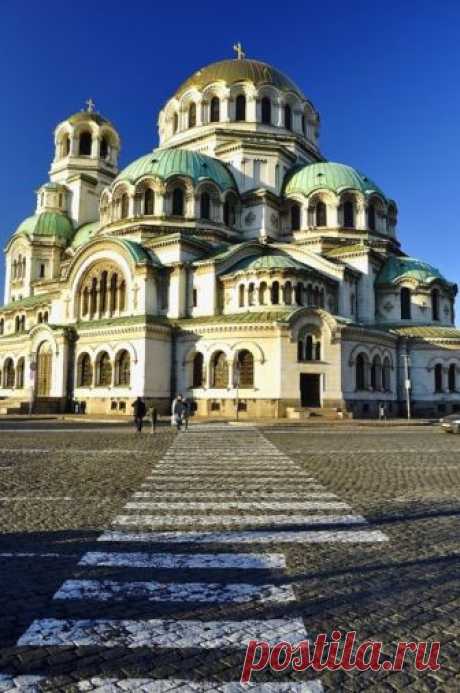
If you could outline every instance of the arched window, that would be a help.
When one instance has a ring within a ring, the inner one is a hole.
[[[391,369],[389,357],[385,357],[383,364],[382,373],[382,389],[385,391],[391,391]]]
[[[254,283],[251,282],[248,287],[248,305],[252,307],[255,303],[255,288]]]
[[[316,205],[315,216],[315,226],[320,227],[327,226],[327,210],[326,205],[323,201],[319,200]]]
[[[293,129],[292,128],[292,112],[291,108],[289,104],[284,105],[284,127],[289,130]]]
[[[180,188],[175,188],[173,192],[172,207],[172,214],[176,216],[183,216],[184,212],[184,191]]]
[[[303,305],[303,287],[302,283],[298,282],[295,287],[295,301],[297,305]]]
[[[435,392],[438,393],[443,392],[443,369],[442,364],[436,364],[434,371],[434,378]]]
[[[103,271],[101,275],[99,287],[99,309],[101,313],[105,313],[107,308],[107,293],[108,293],[107,289],[108,275],[107,271]]]
[[[15,331],[16,333],[19,332],[20,328],[20,321],[19,316],[16,316],[15,319]]]
[[[22,357],[18,360],[16,368],[16,387],[21,390],[24,386],[24,380],[25,362],[24,357]]]
[[[144,197],[144,215],[154,215],[154,193],[152,189],[149,188],[145,190]]]
[[[43,321],[44,323],[48,323],[48,311],[44,311],[43,316]],[[23,329],[25,329],[25,317],[23,317]]]
[[[238,358],[237,362],[239,374],[239,388],[254,388],[254,361],[252,353],[248,350],[243,350],[238,353]]]
[[[113,273],[111,277],[110,284],[110,311],[111,313],[115,312],[117,305],[117,297],[118,281],[118,277],[117,273]]]
[[[295,204],[294,203],[291,207],[291,228],[293,231],[301,229],[300,228],[300,209],[299,205]]]
[[[110,386],[112,381],[112,365],[109,356],[107,352],[102,352],[98,359],[98,370],[97,386]]]
[[[79,358],[79,364],[77,382],[79,387],[91,387],[92,383],[92,365],[90,355],[87,353],[83,353]]]
[[[263,97],[261,103],[261,109],[262,123],[267,124],[271,124],[271,100],[267,97]]]
[[[246,98],[244,94],[239,94],[236,99],[235,118],[236,121],[246,121]]]
[[[86,316],[88,314],[89,308],[89,292],[87,287],[85,287],[82,294],[82,308],[81,312],[82,316]]]
[[[64,137],[63,148],[63,156],[68,156],[70,152],[70,149],[71,143],[69,134]]]
[[[267,292],[268,288],[267,283],[264,281],[260,283],[259,288],[259,305],[265,305],[267,301]]]
[[[302,132],[306,137],[306,118],[305,114],[302,114],[301,119],[301,126]]]
[[[1,318],[0,321],[0,335],[3,335],[4,333],[4,327],[5,323],[4,322],[4,318]]]
[[[196,126],[196,105],[195,103],[191,103],[188,110],[188,127],[191,128]]]
[[[202,192],[200,200],[200,218],[210,220],[210,196],[208,192]]]
[[[411,293],[410,289],[406,287],[402,287],[400,293],[401,317],[401,319],[406,320],[411,320]]]
[[[271,288],[271,303],[275,305],[279,304],[279,283],[280,282],[276,281],[272,283]]]
[[[121,386],[130,386],[130,372],[131,366],[130,355],[127,350],[123,350],[116,356],[116,385]]]
[[[219,122],[220,120],[220,102],[219,98],[215,96],[211,99],[210,108],[210,122]]]
[[[297,345],[297,358],[299,362],[305,361],[304,360],[304,343],[302,339],[299,339]]]
[[[374,204],[371,203],[368,207],[368,228],[371,230],[375,230],[376,226],[376,212]]]
[[[245,303],[245,288],[244,284],[240,284],[239,287],[239,307],[244,307]]]
[[[194,355],[193,363],[193,387],[198,388],[203,387],[204,379],[204,358],[202,353],[198,352]]]
[[[320,361],[321,359],[321,341],[319,340],[317,340],[315,344],[315,360]]]
[[[15,382],[15,370],[13,362],[11,358],[7,358],[4,364],[3,373],[3,387],[9,389],[14,388]]]
[[[345,228],[354,228],[355,224],[354,217],[354,206],[352,201],[348,200],[343,203],[343,224]]]
[[[440,317],[439,314],[439,290],[437,289],[433,289],[431,293],[432,318],[433,321],[439,321]]]
[[[127,193],[123,193],[121,197],[120,206],[120,217],[123,219],[128,217],[129,211],[129,198]]]
[[[448,374],[448,382],[449,392],[453,393],[457,391],[456,382],[456,368],[455,364],[451,364],[449,367]]]
[[[382,380],[382,372],[381,361],[379,356],[375,356],[372,362],[371,369],[371,386],[373,390],[381,390]]]
[[[118,308],[120,312],[124,312],[126,305],[126,284],[124,280],[120,282],[119,291],[119,295]]]
[[[356,360],[356,390],[365,390],[367,385],[366,366],[367,368],[366,360],[363,354],[359,354]]]
[[[91,133],[86,131],[80,134],[79,143],[79,156],[90,156],[92,147],[92,137]]]
[[[233,227],[236,222],[236,210],[234,200],[228,197],[225,199],[223,211],[224,223],[226,226]]]
[[[178,114],[176,111],[173,116],[173,134],[177,133],[179,120],[178,118]]]
[[[286,282],[283,288],[284,290],[284,300],[285,304],[290,305],[291,305],[292,301],[292,285],[290,281],[289,281],[287,282]]]
[[[108,141],[106,137],[102,137],[100,144],[100,156],[103,160],[108,158],[109,150],[109,145]]]
[[[313,336],[311,335],[307,335],[305,343],[305,360],[308,361],[312,361],[313,359]]]
[[[214,356],[212,362],[212,387],[217,388],[227,388],[228,384],[228,365],[226,357],[224,352],[217,352]]]

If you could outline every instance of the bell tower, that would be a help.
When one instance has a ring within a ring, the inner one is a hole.
[[[50,181],[67,189],[67,213],[76,228],[85,223],[97,221],[99,217],[99,200],[102,190],[111,183],[118,173],[118,157],[120,149],[120,138],[114,126],[105,118],[95,110],[95,105],[91,98],[87,100],[86,108],[58,124],[55,130],[55,153],[50,172]]]

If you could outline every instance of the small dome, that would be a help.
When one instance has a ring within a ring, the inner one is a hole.
[[[93,122],[100,126],[104,125],[108,125],[113,128],[114,127],[111,122],[100,114],[94,111],[83,110],[72,115],[66,120],[73,125],[83,122]]]
[[[232,175],[223,162],[198,152],[180,149],[158,149],[130,163],[117,177],[114,182],[126,181],[133,183],[143,176],[151,175],[165,180],[175,175],[182,175],[191,178],[194,183],[208,179],[216,183],[222,192],[230,188],[238,189]]]
[[[290,256],[281,254],[267,254],[259,256],[251,256],[241,260],[223,274],[232,274],[240,272],[279,270],[304,270],[308,269],[307,267]]]
[[[76,249],[92,240],[93,237],[100,226],[99,222],[92,222],[81,225],[76,231],[71,243],[71,248]]]
[[[213,63],[198,70],[181,85],[174,96],[179,97],[191,88],[195,87],[200,90],[212,83],[221,81],[229,85],[239,82],[248,81],[257,86],[270,85],[284,91],[292,91],[303,99],[305,98],[296,84],[280,71],[267,63],[250,59],[228,59]]]
[[[376,285],[392,284],[403,278],[411,278],[416,280],[421,283],[427,284],[437,280],[447,284],[449,283],[443,276],[440,271],[427,263],[417,259],[408,257],[401,257],[391,256],[386,261],[376,278]]]
[[[284,191],[286,195],[293,193],[299,193],[307,195],[317,189],[328,189],[338,193],[348,189],[357,190],[367,195],[376,193],[385,199],[383,192],[366,176],[350,166],[338,163],[330,162],[320,162],[318,163],[308,164],[299,169],[287,174]]]
[[[23,234],[29,237],[45,237],[54,238],[69,242],[73,235],[73,226],[71,221],[65,214],[58,212],[50,212],[48,211],[26,218],[18,227],[14,234]]]

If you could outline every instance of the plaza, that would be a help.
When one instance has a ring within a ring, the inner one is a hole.
[[[358,640],[382,640],[385,656],[392,657],[397,641],[441,640],[440,671],[417,673],[409,661],[401,672],[314,672],[253,675],[259,691],[456,691],[458,632],[458,599],[454,590],[458,574],[457,534],[460,438],[443,434],[437,426],[375,424],[354,422],[262,426],[193,423],[188,432],[176,434],[163,422],[153,437],[147,428],[141,436],[122,423],[3,419],[0,423],[0,648],[0,691],[237,691],[244,655],[244,643],[249,637],[296,641],[322,633],[356,630]]]

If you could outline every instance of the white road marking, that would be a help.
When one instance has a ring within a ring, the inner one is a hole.
[[[133,525],[159,527],[166,525],[222,525],[297,525],[338,524],[342,525],[367,523],[364,517],[357,515],[259,515],[252,516],[246,515],[237,516],[227,515],[204,515],[192,516],[188,515],[180,516],[174,515],[170,516],[166,515],[118,515],[111,524],[126,526]]]
[[[282,640],[296,643],[307,638],[302,619],[296,618],[281,619],[224,621],[210,621],[163,619],[135,620],[87,619],[80,620],[62,619],[39,619],[34,621],[17,643],[17,647],[30,646],[76,646],[123,647],[127,648],[154,647],[219,649],[228,647],[243,650],[251,639],[264,640],[273,645]]]
[[[136,568],[199,569],[279,569],[287,567],[284,554],[265,553],[261,554],[242,553],[192,554],[157,553],[145,553],[141,552],[127,553],[101,552],[87,552],[80,561],[78,565],[91,566],[126,567]]]
[[[329,502],[327,501],[282,502],[276,501],[265,501],[241,502],[237,500],[226,502],[181,502],[131,501],[125,504],[124,508],[128,509],[169,510],[173,511],[180,510],[226,510],[230,509],[253,510],[302,510],[306,511],[311,510],[315,510],[350,509],[350,505],[344,502],[338,501]]]
[[[265,500],[284,498],[291,498],[299,501],[305,498],[337,498],[336,494],[329,492],[310,492],[308,488],[305,493],[299,492],[286,492],[274,490],[272,495],[266,491],[252,491],[248,492],[244,491],[208,492],[201,492],[198,490],[191,492],[176,492],[172,491],[160,492],[157,491],[153,492],[145,491],[133,493],[133,498],[148,498],[162,500],[185,500],[199,497],[216,499],[214,498],[234,498],[238,500],[252,499]],[[142,485],[147,487],[150,485]]]
[[[113,531],[106,531],[96,540],[100,542],[128,542],[175,543],[218,544],[235,543],[346,543],[364,543],[385,542],[389,540],[386,534],[378,530],[346,530],[334,531],[326,530],[304,531],[267,531],[255,530],[251,531],[198,532],[194,531],[133,532]]]
[[[243,583],[232,584],[192,582],[186,583],[150,581],[138,581],[122,582],[110,580],[66,580],[52,599],[61,600],[85,600],[122,602],[132,599],[140,599],[152,602],[186,602],[209,603],[245,603],[250,601],[282,603],[286,601],[295,601],[295,596],[291,585],[280,585],[264,584],[258,585]]]

